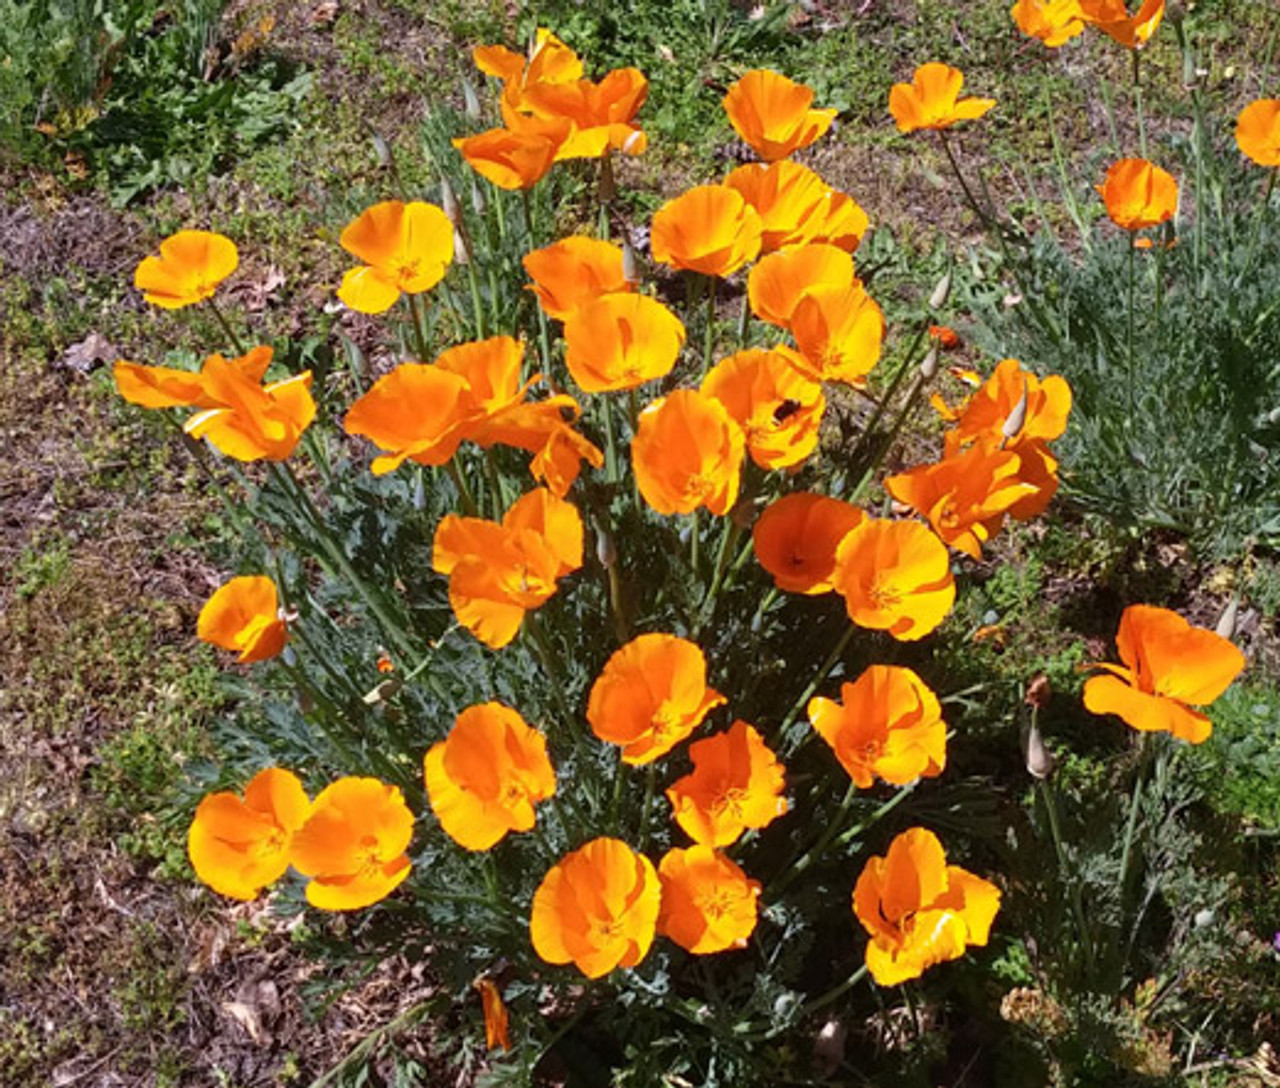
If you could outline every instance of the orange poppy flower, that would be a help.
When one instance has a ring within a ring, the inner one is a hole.
[[[573,82],[583,77],[583,65],[576,52],[547,29],[538,27],[528,57],[500,45],[476,47],[473,51],[474,62],[481,71],[502,80],[504,84],[504,103],[513,108],[520,108],[525,90],[548,84]]]
[[[1166,0],[1142,0],[1139,10],[1130,17],[1126,0],[1078,0],[1082,18],[1127,48],[1135,49],[1145,44],[1155,32],[1163,18]]]
[[[307,371],[287,379],[262,386],[248,376],[255,368],[244,366],[244,359],[232,363],[216,355],[207,359],[201,375],[207,393],[219,406],[206,409],[187,419],[183,429],[194,438],[204,438],[225,455],[247,463],[259,460],[282,461],[291,455],[303,433],[314,419],[316,407],[310,392],[312,374]]]
[[[516,403],[476,425],[467,426],[467,436],[483,447],[498,444],[516,447],[535,454],[530,465],[531,474],[562,499],[579,475],[582,460],[598,468],[603,464],[603,452],[568,423],[579,415],[579,406],[571,396],[561,394],[536,402]]]
[[[343,248],[364,262],[364,266],[347,271],[337,292],[339,299],[352,310],[367,314],[384,313],[399,299],[402,293],[419,294],[432,288],[443,278],[454,256],[454,233],[452,225],[442,208],[423,202],[385,201],[368,208],[342,231],[338,242]]]
[[[1026,369],[1015,359],[1004,359],[999,362],[990,376],[981,384],[965,404],[954,410],[939,407],[945,418],[957,424],[947,438],[961,446],[979,439],[999,440],[1005,437],[1003,429],[1025,394],[1026,404],[1022,426],[1010,440],[1052,441],[1064,434],[1072,403],[1072,393],[1069,385],[1062,376],[1052,375],[1042,380]]]
[[[1242,153],[1261,166],[1280,167],[1280,99],[1259,99],[1246,106],[1239,115],[1235,134],[1237,143]]]
[[[630,291],[632,287],[624,275],[622,248],[609,242],[582,236],[572,236],[530,253],[523,258],[523,266],[534,282],[530,288],[536,295],[543,310],[548,316],[563,321],[568,319],[575,310],[605,294]]]
[[[199,373],[168,367],[143,365],[121,359],[114,364],[113,372],[119,393],[127,402],[153,409],[184,406],[206,409],[222,406],[210,389],[208,368],[211,361],[216,359],[228,364],[250,383],[259,384],[271,363],[273,348],[258,345],[243,356],[228,361],[218,353],[208,357]]]
[[[670,849],[659,864],[661,887],[661,910],[657,922],[657,931],[694,955],[711,954],[733,948],[744,948],[757,923],[757,903],[761,890],[759,883],[747,877],[741,868],[724,855],[705,845],[695,845],[685,849]]]
[[[528,387],[520,382],[524,344],[509,336],[501,335],[482,340],[463,343],[445,350],[433,361],[436,368],[462,377],[467,383],[470,408],[466,428],[482,427],[485,421],[498,416],[505,410],[521,400]]]
[[[566,855],[547,873],[533,897],[530,930],[534,950],[546,963],[559,964],[573,963],[588,978],[600,978],[617,967],[634,968],[647,954],[654,938],[661,897],[661,883],[651,862],[618,839],[601,837]]]
[[[205,796],[198,806],[188,834],[188,854],[198,879],[220,894],[247,902],[284,874],[289,866],[292,836],[308,817],[311,804],[298,778],[286,769],[268,768],[259,772],[246,786],[243,799],[231,792],[219,792]]]
[[[468,707],[459,714],[447,739],[432,746],[423,760],[429,802],[445,832],[468,851],[486,851],[512,831],[529,831],[535,823],[534,805],[555,794],[555,775],[546,750],[546,738],[526,723],[517,711],[495,702]]]
[[[993,884],[957,866],[948,866],[942,845],[933,833],[923,828],[913,828],[896,836],[885,857],[870,857],[858,879],[853,894],[853,911],[871,938],[866,951],[866,966],[877,984],[888,987],[919,976],[931,966],[961,957],[968,946],[985,946],[1002,895]]]
[[[756,730],[748,723],[737,719],[728,731],[691,743],[689,753],[694,771],[678,780],[666,791],[676,822],[697,843],[713,847],[727,846],[736,841],[747,828],[763,828],[787,811],[788,805],[784,796],[784,768]]]
[[[519,99],[519,109],[541,118],[569,120],[574,127],[559,151],[558,159],[599,157],[610,149],[633,155],[642,153],[647,147],[646,134],[632,121],[647,97],[649,81],[637,68],[611,70],[599,83],[588,79],[554,82],[540,82],[526,87]]]
[[[566,424],[550,429],[530,464],[530,469],[536,480],[542,482],[557,496],[563,498],[578,477],[583,460],[597,469],[601,468],[604,462],[603,452],[580,433]]]
[[[629,389],[669,373],[674,366],[685,339],[685,328],[675,314],[657,300],[645,295],[616,293],[603,296],[578,308],[565,320],[566,365],[575,382],[586,392],[608,392]]]
[[[717,363],[707,374],[701,385],[701,392],[718,400],[743,430],[747,449],[753,461],[764,469],[778,469],[797,465],[811,455],[817,446],[826,401],[821,386],[803,376],[794,363],[795,353],[784,346],[770,350],[749,349],[738,352]]]
[[[941,63],[931,62],[917,67],[911,84],[902,83],[894,84],[890,91],[889,110],[900,132],[907,133],[924,129],[943,130],[961,121],[980,118],[997,104],[995,99],[975,97],[959,99],[964,79],[960,70]]]
[[[818,286],[844,289],[853,287],[857,280],[852,258],[841,248],[826,243],[811,243],[791,247],[762,257],[752,268],[748,277],[748,299],[752,312],[764,322],[788,329],[800,299]]]
[[[827,132],[836,116],[837,109],[811,109],[814,95],[811,89],[773,71],[758,69],[748,72],[730,86],[723,100],[723,106],[733,127],[764,161],[771,162],[785,158],[814,142]]]
[[[820,697],[811,698],[806,711],[815,731],[829,744],[857,787],[869,788],[877,777],[893,785],[904,785],[922,777],[935,777],[944,770],[946,758],[946,726],[936,694],[910,669],[896,666],[872,665],[853,682],[842,684],[840,702]]]
[[[1084,706],[1094,714],[1116,714],[1131,727],[1142,732],[1164,731],[1196,745],[1207,739],[1213,730],[1209,718],[1192,707],[1207,707],[1227,689],[1246,664],[1243,654],[1231,642],[1211,631],[1195,627],[1175,612],[1145,604],[1126,607],[1119,625],[1117,645],[1124,667],[1102,663],[1096,665],[1111,674],[1089,678],[1084,687]]]
[[[462,376],[429,364],[403,363],[381,378],[350,407],[342,424],[348,434],[366,436],[388,454],[374,459],[370,466],[375,475],[381,475],[394,470],[406,459],[429,465],[441,465],[451,459],[465,435],[464,427],[471,419],[473,404],[469,383]]]
[[[758,560],[781,590],[812,595],[833,591],[837,549],[844,537],[864,519],[864,511],[846,502],[814,493],[796,492],[777,499],[764,510],[753,527],[753,545]]]
[[[500,989],[492,979],[482,978],[473,983],[474,988],[480,993],[484,1018],[486,1041],[486,1047],[491,1050],[500,1047],[505,1051],[511,1049],[509,1030],[509,1015],[502,998]]]
[[[1021,460],[1015,452],[979,444],[936,463],[919,466],[884,479],[884,487],[894,498],[925,518],[943,541],[975,559],[981,559],[981,546],[999,531],[1006,513],[1023,498],[1038,493],[1037,486],[1020,478]]]
[[[526,612],[542,605],[557,591],[557,580],[582,566],[583,524],[576,508],[545,489],[535,489],[513,504],[500,523],[449,514],[439,522],[434,538],[432,564],[435,571],[449,577],[449,601],[458,621],[487,646],[495,650],[508,644],[517,634]]]
[[[631,450],[637,487],[645,501],[660,514],[689,513],[703,505],[715,515],[725,515],[737,500],[745,441],[743,431],[719,400],[697,390],[678,390],[646,407],[640,415]]]
[[[653,216],[650,235],[651,252],[654,260],[677,269],[690,270],[717,277],[728,276],[757,257],[760,251],[762,226],[760,217],[737,191],[724,185],[704,185],[694,187],[663,205]]]
[[[1037,39],[1050,48],[1056,48],[1084,31],[1084,23],[1080,7],[1080,0],[1016,0],[1010,9],[1010,14],[1019,29],[1026,35]]]
[[[959,348],[962,344],[961,338],[954,329],[947,326],[937,325],[929,325],[928,334],[942,350],[950,351]]]
[[[277,589],[273,581],[266,576],[237,576],[222,585],[203,606],[198,618],[197,637],[201,640],[238,654],[238,661],[243,664],[265,660],[280,654],[287,639],[287,627],[279,614]]]
[[[1103,184],[1099,189],[1108,215],[1115,224],[1128,231],[1136,231],[1165,222],[1173,217],[1177,209],[1178,189],[1175,179],[1166,171],[1145,159],[1132,158],[1118,161],[1109,168]]]
[[[452,144],[475,171],[497,186],[507,190],[530,189],[550,171],[571,128],[568,123],[549,122],[540,124],[523,124],[519,130],[497,128],[469,137],[453,139]]]
[[[312,877],[306,888],[308,902],[323,910],[351,910],[369,906],[390,894],[409,874],[411,863],[406,852],[411,841],[414,819],[399,788],[369,777],[344,777],[328,785],[314,800],[309,818],[294,835],[291,862],[300,873]]]
[[[212,298],[219,284],[234,272],[238,265],[238,253],[233,241],[220,234],[198,230],[183,230],[161,241],[159,256],[148,256],[141,261],[135,270],[134,285],[143,292],[145,300],[164,309],[177,309]]]
[[[851,254],[857,249],[870,224],[865,211],[847,194],[831,189],[821,177],[809,168],[785,159],[771,164],[751,163],[735,169],[724,180],[723,184],[737,191],[760,216],[762,221],[761,254],[767,254],[795,245],[818,242],[834,245]]]
[[[797,364],[805,375],[816,381],[842,382],[859,387],[865,386],[867,376],[879,360],[885,328],[884,318],[880,306],[868,295],[860,280],[844,287],[834,283],[820,284],[803,293],[795,305],[789,325],[802,358]]]
[[[647,764],[664,755],[693,732],[711,710],[727,701],[722,694],[706,686],[706,664],[702,651],[696,644],[669,634],[651,633],[638,636],[613,653],[593,685],[588,700],[587,718],[593,732],[602,740],[622,746],[622,761],[635,765]]]
[[[942,622],[954,602],[955,588],[946,547],[927,527],[912,521],[892,521],[867,517],[844,537],[836,552],[836,567],[832,580],[836,590],[844,598],[850,619],[859,626],[886,631],[899,640],[914,641],[931,632]]]

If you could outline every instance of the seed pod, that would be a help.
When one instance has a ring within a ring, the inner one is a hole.
[[[1031,725],[1025,738],[1024,753],[1025,764],[1029,773],[1038,780],[1045,780],[1052,774],[1056,764],[1056,759],[1045,746],[1040,732],[1037,718],[1033,715]]]
[[[460,228],[455,227],[454,234],[454,258],[456,263],[464,266],[471,263],[471,256],[470,245],[466,235]]]
[[[596,539],[596,556],[602,567],[609,569],[616,563],[617,557],[616,548],[612,536],[607,530],[597,528]]]

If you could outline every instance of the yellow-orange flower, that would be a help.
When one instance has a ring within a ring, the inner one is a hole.
[[[568,123],[560,124],[550,122],[541,124],[525,123],[519,130],[496,128],[470,137],[453,139],[453,145],[475,171],[497,186],[506,190],[530,189],[549,172],[571,128]]]
[[[785,158],[816,141],[829,129],[837,114],[836,109],[812,109],[813,90],[773,71],[757,69],[748,72],[730,86],[723,100],[723,106],[733,127],[764,161],[771,162]]]
[[[1259,99],[1246,106],[1238,116],[1235,134],[1237,143],[1242,153],[1259,165],[1271,167],[1280,167],[1280,99]]]
[[[449,514],[439,522],[434,539],[432,569],[449,577],[449,601],[459,622],[489,648],[500,649],[515,637],[527,611],[539,607],[556,592],[558,579],[581,567],[584,527],[576,507],[541,487],[523,496],[506,512],[501,523]]]
[[[863,209],[845,193],[832,190],[820,176],[807,167],[785,159],[771,164],[751,163],[737,168],[724,179],[724,185],[737,191],[762,219],[761,253],[768,254],[789,246],[813,242],[826,242],[851,253],[856,250],[868,228],[869,221]]]
[[[467,428],[467,437],[483,447],[498,444],[512,446],[533,453],[530,469],[535,479],[544,483],[557,497],[564,498],[579,474],[582,460],[598,468],[603,464],[603,452],[568,423],[579,415],[578,403],[569,395],[561,394],[536,402],[522,402],[514,404],[482,422]]]
[[[915,672],[905,667],[874,665],[865,670],[854,682],[841,685],[841,702],[817,696],[808,702],[807,713],[812,726],[832,748],[837,758],[859,789],[871,787],[876,777],[894,785],[904,785],[921,777],[935,777],[944,770],[946,758],[946,726],[937,697]]]
[[[1155,32],[1163,18],[1166,0],[1143,0],[1138,11],[1131,16],[1128,11],[1127,0],[1078,0],[1082,18],[1127,48],[1135,49],[1145,44]]]
[[[250,377],[257,365],[245,366],[246,359],[230,362],[215,354],[207,360],[201,374],[207,394],[217,404],[189,418],[182,429],[195,438],[205,438],[224,455],[246,462],[261,460],[282,461],[291,455],[303,433],[314,419],[316,407],[310,392],[312,377],[310,370],[264,387]],[[271,349],[254,349],[265,350],[269,362]]]
[[[907,133],[925,129],[942,130],[962,121],[980,118],[997,104],[995,99],[976,97],[959,99],[964,80],[961,70],[932,61],[917,68],[911,84],[897,83],[890,89],[889,110],[901,132]]]
[[[480,70],[520,89],[544,83],[570,82],[582,78],[584,66],[575,51],[546,28],[538,28],[528,57],[500,45],[475,47],[472,58]]]
[[[207,409],[221,406],[210,387],[209,363],[216,359],[227,363],[251,383],[260,383],[271,362],[273,351],[270,347],[257,346],[242,356],[228,361],[218,354],[207,357],[199,373],[168,367],[143,365],[121,359],[115,363],[113,373],[121,396],[130,403],[153,409],[182,406]]]
[[[253,900],[262,888],[276,881],[289,867],[293,833],[306,821],[311,804],[299,780],[290,771],[269,767],[258,773],[246,786],[243,799],[231,792],[217,792],[201,799],[188,833],[188,854],[198,879],[220,894],[240,900]]]
[[[1115,224],[1128,231],[1136,231],[1171,220],[1177,209],[1178,189],[1175,179],[1166,171],[1145,159],[1130,158],[1118,161],[1109,168],[1103,184],[1099,189],[1108,215]]]
[[[691,743],[689,753],[694,771],[678,780],[666,791],[676,822],[697,843],[714,847],[731,845],[748,828],[763,828],[787,811],[788,805],[784,796],[784,768],[752,725],[737,719],[728,731]]]
[[[509,336],[501,335],[482,340],[463,343],[445,350],[433,361],[436,368],[462,377],[466,382],[468,407],[465,427],[470,438],[470,432],[496,417],[521,400],[527,389],[520,381],[524,344]]]
[[[884,486],[893,497],[927,519],[934,531],[945,542],[975,559],[981,559],[981,546],[999,531],[1006,513],[1022,499],[1040,493],[1037,485],[1020,478],[1021,460],[1016,453],[980,443],[936,463],[923,465],[884,479]]]
[[[696,644],[669,634],[651,633],[637,636],[613,654],[594,683],[589,696],[587,718],[595,735],[604,741],[622,746],[622,760],[630,764],[647,764],[661,757],[692,733],[709,711],[727,701],[724,695],[706,686],[706,664],[702,651]]]
[[[801,355],[797,364],[806,375],[816,381],[840,382],[862,387],[880,357],[885,324],[881,307],[868,295],[860,280],[843,287],[837,283],[822,283],[804,292],[796,303],[789,325]]]
[[[559,149],[557,159],[596,158],[612,149],[633,155],[642,153],[648,147],[645,133],[634,122],[634,118],[648,95],[648,80],[637,68],[611,70],[598,83],[588,79],[554,82],[544,81],[526,87],[519,98],[518,108],[540,118],[569,120],[574,128]],[[512,100],[504,96],[504,107]]]
[[[615,293],[603,296],[576,309],[565,322],[566,365],[575,382],[586,392],[606,392],[630,389],[669,373],[674,366],[685,339],[685,328],[675,314],[657,300],[644,295]]]
[[[715,515],[724,515],[737,500],[745,439],[742,429],[718,400],[697,390],[678,390],[646,407],[639,417],[637,432],[631,446],[636,483],[644,500],[660,514],[689,513],[703,505]]]
[[[518,712],[495,701],[469,707],[460,712],[446,740],[433,745],[424,758],[425,780],[430,803],[444,831],[464,848],[474,851],[488,850],[510,831],[528,831],[535,825],[535,804],[555,795],[555,775],[546,750],[546,738],[526,723]]]
[[[1084,705],[1094,714],[1115,714],[1137,731],[1166,731],[1195,745],[1207,739],[1213,730],[1208,716],[1192,708],[1208,706],[1228,688],[1247,663],[1241,651],[1230,642],[1212,631],[1196,628],[1175,612],[1154,606],[1134,605],[1124,609],[1116,641],[1123,666],[1099,663],[1110,675],[1092,677],[1084,686]]]
[[[742,429],[749,454],[754,462],[765,469],[778,469],[797,465],[811,455],[817,446],[826,401],[821,386],[803,376],[794,361],[795,353],[784,346],[770,350],[746,349],[721,360],[708,373],[701,384],[701,392],[717,399]]]
[[[502,998],[500,989],[493,980],[486,978],[476,979],[473,985],[481,997],[485,1028],[486,1046],[490,1050],[500,1047],[505,1051],[511,1049],[509,1030],[509,1015]]]
[[[198,618],[197,637],[201,640],[237,653],[239,663],[249,663],[268,659],[280,653],[287,639],[287,627],[279,614],[277,589],[273,581],[266,576],[237,576],[222,585],[203,606]]]
[[[710,954],[733,948],[744,948],[757,922],[757,902],[761,889],[759,883],[747,877],[741,868],[724,855],[705,845],[695,845],[690,848],[669,850],[660,863],[661,907],[656,930],[693,954]]]
[[[914,827],[893,839],[886,856],[870,858],[858,879],[853,894],[853,911],[871,938],[867,946],[866,965],[873,979],[884,987],[918,977],[935,964],[961,957],[968,946],[985,946],[1000,903],[1000,892],[993,884],[957,866],[948,866],[942,845],[931,831]]]
[[[753,527],[753,545],[758,560],[781,590],[812,595],[833,591],[837,551],[841,542],[864,518],[863,510],[843,501],[810,492],[795,492],[777,499],[764,510]]]
[[[599,837],[561,859],[546,875],[533,897],[530,925],[531,938],[536,953],[545,961],[556,965],[572,962],[588,978],[602,977],[617,967],[634,967],[645,957],[652,943],[661,901],[661,883],[651,862],[618,839]]]
[[[198,230],[183,230],[161,241],[159,256],[148,256],[141,261],[135,270],[134,283],[148,302],[166,309],[177,309],[212,298],[219,284],[234,272],[238,264],[238,252],[233,242],[221,234]]]
[[[896,639],[914,641],[931,632],[942,622],[955,600],[955,587],[946,546],[926,527],[916,522],[865,518],[840,541],[832,583],[844,599],[851,620],[859,626],[886,631]]]
[[[565,321],[578,309],[605,294],[630,291],[633,287],[624,276],[622,248],[609,242],[582,236],[572,236],[532,252],[523,258],[523,266],[534,282],[530,288],[536,295],[543,310],[548,316]]]
[[[469,383],[462,376],[429,364],[403,363],[381,378],[348,410],[342,425],[348,434],[366,436],[389,455],[374,458],[370,468],[377,476],[392,471],[406,459],[429,465],[441,465],[451,459],[465,435],[464,428],[471,418],[473,407]]]
[[[690,270],[717,277],[728,276],[757,257],[760,251],[762,227],[760,216],[737,191],[724,185],[704,185],[694,187],[663,205],[653,216],[650,236],[651,252],[654,260],[677,269]]]
[[[386,201],[368,208],[342,231],[339,240],[341,246],[366,264],[346,272],[337,295],[350,309],[367,314],[379,314],[390,308],[403,294],[418,294],[431,289],[443,278],[454,256],[454,229],[444,211],[437,206],[422,202]]]
[[[386,897],[407,877],[412,866],[406,852],[411,840],[414,819],[399,788],[368,777],[344,777],[328,785],[314,800],[309,818],[294,835],[291,862],[300,873],[312,877],[306,888],[308,902],[323,910],[352,910],[368,906]]]
[[[1037,39],[1050,48],[1056,48],[1084,31],[1084,23],[1079,0],[1016,0],[1010,9],[1010,14],[1017,26],[1026,35]]]
[[[748,276],[748,298],[752,313],[765,322],[788,329],[800,299],[820,285],[841,289],[850,288],[857,282],[853,260],[842,248],[825,243],[811,243],[794,246],[762,257],[753,267]]]

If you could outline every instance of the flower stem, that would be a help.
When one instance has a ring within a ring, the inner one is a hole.
[[[424,363],[428,362],[430,358],[426,333],[424,315],[421,308],[423,302],[414,294],[405,294],[411,316],[416,346],[420,361]]]
[[[1243,282],[1251,269],[1255,250],[1261,233],[1261,229],[1269,210],[1272,196],[1276,185],[1277,177],[1280,173],[1280,167],[1269,170],[1269,177],[1264,196],[1255,218],[1243,265],[1236,281],[1237,285]]]
[[[799,747],[799,741],[792,743],[788,741],[787,734],[798,717],[820,685],[824,682],[852,639],[855,629],[853,623],[847,623],[839,640],[785,716],[778,730],[778,736],[783,745],[787,758]]]
[[[1131,425],[1134,418],[1135,402],[1135,363],[1134,340],[1135,308],[1135,252],[1134,239],[1129,237],[1129,248],[1127,262],[1127,325],[1126,338],[1127,350],[1128,412]]]
[[[459,494],[460,501],[467,515],[473,517],[479,517],[479,510],[465,478],[457,464],[455,459],[451,458],[445,465],[446,470],[450,476]]]
[[[1140,733],[1138,742],[1139,748],[1139,765],[1131,797],[1128,817],[1121,856],[1117,891],[1122,904],[1128,879],[1132,848],[1145,784],[1149,767],[1146,733]]]
[[[1148,149],[1145,125],[1141,76],[1140,50],[1136,47],[1131,50],[1132,56],[1132,66],[1135,107],[1141,153],[1143,158],[1148,158]]]
[[[713,365],[713,360],[715,337],[715,310],[717,287],[717,279],[713,276],[707,276],[706,315],[706,322],[702,374],[703,378]]]
[[[246,350],[243,343],[229,323],[211,295],[206,301],[209,309],[239,356],[246,354]]]
[[[1038,785],[1048,818],[1051,835],[1053,841],[1061,878],[1068,883],[1070,898],[1077,925],[1079,941],[1084,953],[1087,973],[1092,977],[1094,965],[1092,939],[1083,905],[1078,874],[1070,872],[1061,829],[1055,791],[1047,778],[1039,781]]]

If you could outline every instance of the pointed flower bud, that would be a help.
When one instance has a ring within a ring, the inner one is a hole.
[[[945,305],[949,298],[952,282],[952,273],[949,269],[938,282],[929,297],[928,304],[932,310],[939,310]]]
[[[1022,394],[1002,426],[1002,435],[1005,442],[1012,440],[1021,432],[1026,421],[1028,408],[1028,388],[1024,377]]]
[[[465,75],[462,79],[462,89],[465,113],[471,120],[479,120],[481,116],[481,105],[475,87]]]
[[[469,240],[464,231],[459,228],[455,227],[454,232],[454,257],[455,263],[465,266],[471,264],[471,253]]]
[[[920,370],[921,376],[925,381],[930,380],[936,375],[938,364],[938,350],[936,345],[930,348],[920,365]]]
[[[623,252],[622,263],[623,277],[626,282],[633,287],[638,286],[642,280],[637,256],[634,248],[629,240],[624,240],[622,248]]]
[[[616,548],[611,534],[606,530],[598,528],[596,536],[596,556],[601,566],[607,569],[613,567],[617,559]]]
[[[456,228],[463,216],[457,196],[447,177],[441,177],[441,205],[450,222]]]
[[[1028,772],[1038,780],[1047,779],[1053,772],[1057,760],[1045,746],[1039,727],[1037,718],[1033,715],[1031,725],[1025,739],[1024,756]]]
[[[1235,635],[1239,608],[1239,597],[1238,593],[1234,593],[1222,613],[1216,626],[1216,634],[1225,639],[1230,639]]]

